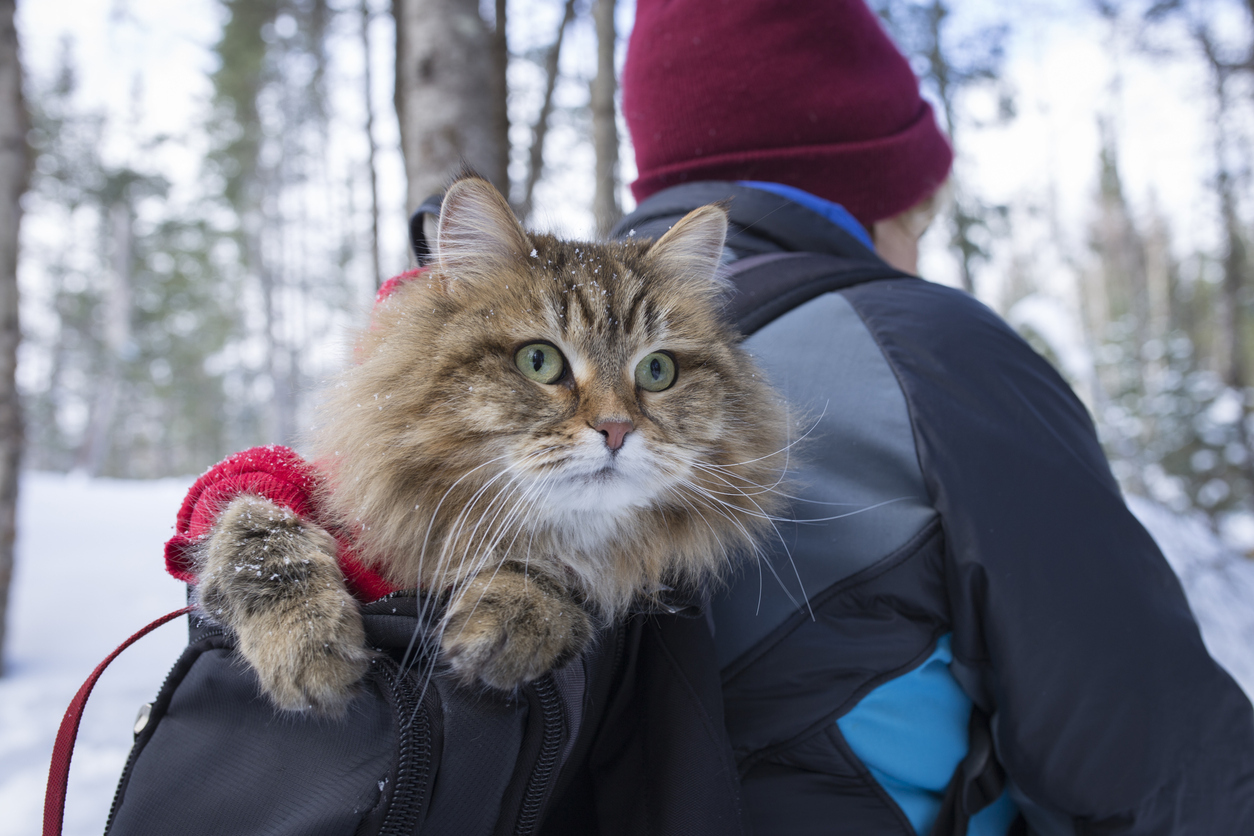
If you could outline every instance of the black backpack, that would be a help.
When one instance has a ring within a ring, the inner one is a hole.
[[[681,600],[662,610],[638,614],[602,634],[592,652],[508,695],[460,687],[437,670],[423,648],[418,597],[396,594],[362,607],[368,644],[380,651],[345,719],[333,722],[306,715],[277,712],[261,694],[254,673],[233,654],[233,638],[220,628],[191,617],[189,644],[142,717],[109,817],[106,834],[385,834],[573,834],[687,836],[747,833],[735,763],[723,726],[721,684],[710,633],[699,608]],[[746,335],[812,297],[866,281],[908,277],[879,261],[809,253],[771,253],[744,257],[731,268],[727,315]],[[972,751],[951,783],[937,832],[962,834],[969,816],[998,796],[1003,778],[987,747],[976,745],[979,724],[973,722]]]
[[[362,607],[368,643],[381,651],[342,721],[276,711],[260,693],[254,673],[234,656],[232,636],[192,616],[190,642],[142,719],[110,813],[106,834],[437,834],[711,834],[742,833],[734,761],[722,738],[718,680],[705,623],[684,612],[640,614],[602,635],[594,651],[508,696],[462,687],[437,671],[414,645],[419,609],[415,595],[396,594]]]

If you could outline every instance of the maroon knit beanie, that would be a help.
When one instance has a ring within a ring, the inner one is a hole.
[[[622,80],[624,113],[634,144],[639,178],[631,186],[637,201],[680,182],[703,180],[761,180],[794,186],[841,204],[865,225],[896,215],[927,197],[946,180],[953,154],[929,107],[920,97],[916,76],[863,0],[638,0]]]

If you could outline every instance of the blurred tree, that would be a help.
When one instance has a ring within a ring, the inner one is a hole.
[[[1206,69],[1213,113],[1211,123],[1214,172],[1211,185],[1216,200],[1222,231],[1220,262],[1223,268],[1222,303],[1217,313],[1220,372],[1227,385],[1243,392],[1249,385],[1250,347],[1246,333],[1249,328],[1250,265],[1247,252],[1248,226],[1241,216],[1241,204],[1248,194],[1250,182],[1248,122],[1254,102],[1254,0],[1223,0],[1214,3],[1197,0],[1151,0],[1145,3],[1095,0],[1102,15],[1116,21],[1123,13],[1141,21],[1140,48],[1155,55],[1177,53],[1180,33]]]
[[[76,80],[68,44],[55,80],[45,87],[34,82],[32,136],[38,156],[30,200],[36,212],[55,223],[42,237],[33,237],[26,252],[43,279],[35,286],[46,307],[28,326],[26,402],[30,423],[29,463],[36,467],[63,470],[74,467],[94,475],[154,477],[197,472],[229,451],[224,415],[226,371],[215,358],[239,335],[239,311],[229,268],[215,251],[223,238],[204,221],[181,220],[167,202],[165,178],[141,167],[109,166],[98,153],[109,132],[107,119],[75,106]],[[148,160],[166,139],[138,140],[138,156]]]
[[[21,199],[28,186],[31,159],[26,135],[29,122],[22,93],[22,74],[17,33],[14,24],[15,0],[0,0],[0,674],[4,669],[5,630],[10,583],[12,578],[19,468],[22,450],[22,417],[15,376],[19,339],[17,277],[18,236],[22,215]]]
[[[954,30],[951,6],[946,0],[870,0],[903,52],[910,58],[923,87],[937,105],[956,155],[954,170],[949,183],[952,199],[944,211],[950,228],[950,243],[956,257],[963,289],[973,293],[976,289],[976,268],[990,255],[986,241],[990,236],[990,225],[1006,221],[1006,207],[988,203],[972,190],[961,172],[965,161],[963,140],[967,131],[982,127],[984,123],[973,117],[970,94],[977,91],[990,92],[996,99],[994,122],[1002,122],[1014,117],[1014,98],[1002,75],[1009,27],[1002,23],[981,25],[960,35]]]
[[[593,209],[596,231],[599,236],[607,236],[621,214],[619,202],[618,153],[620,139],[618,134],[615,101],[617,87],[615,57],[617,42],[615,23],[616,0],[595,0],[592,11],[596,30],[597,66],[590,97],[593,140],[596,164]]]
[[[1117,139],[1108,119],[1103,121],[1099,184],[1089,243],[1097,259],[1082,285],[1089,326],[1097,336],[1096,369],[1101,386],[1097,422],[1115,472],[1126,489],[1152,498],[1178,511],[1199,510],[1220,524],[1232,514],[1249,512],[1254,501],[1254,484],[1249,475],[1241,390],[1228,385],[1220,372],[1223,346],[1215,337],[1222,286],[1204,278],[1213,260],[1204,255],[1194,255],[1192,277],[1186,280],[1172,251],[1168,220],[1155,210],[1139,224],[1128,200],[1119,168]]]
[[[553,40],[544,53],[544,92],[539,112],[532,127],[528,159],[527,175],[520,200],[515,211],[522,220],[527,221],[532,213],[535,187],[544,174],[544,147],[552,116],[554,95],[559,77],[560,62],[565,34],[575,17],[575,0],[565,0],[562,17]]]
[[[103,184],[96,196],[103,220],[102,250],[110,254],[105,272],[108,281],[100,310],[103,314],[100,364],[93,378],[94,386],[86,431],[76,457],[75,469],[94,476],[99,474],[114,438],[113,430],[121,395],[125,366],[134,358],[135,344],[132,323],[135,276],[136,212],[139,202],[149,196],[164,195],[167,185],[163,179],[142,174],[129,168],[103,172]]]
[[[364,127],[368,150],[367,165],[370,188],[370,215],[371,219],[370,238],[374,284],[377,290],[384,280],[381,263],[379,243],[379,216],[380,212],[376,162],[377,150],[374,125],[373,87],[371,66],[372,54],[370,35],[370,28],[373,16],[369,0],[360,0],[360,21],[363,59],[363,96],[366,117]]]
[[[1254,448],[1251,444],[1254,400],[1250,370],[1254,349],[1249,338],[1252,283],[1249,250],[1250,145],[1254,140],[1251,124],[1254,100],[1254,3],[1249,0],[1148,0],[1144,2],[1095,1],[1099,13],[1110,21],[1131,20],[1138,29],[1138,48],[1158,57],[1188,52],[1204,66],[1212,111],[1211,134],[1213,172],[1210,183],[1219,221],[1218,251],[1210,260],[1221,274],[1211,308],[1200,313],[1196,320],[1212,330],[1211,350],[1202,355],[1213,381],[1207,388],[1217,406],[1198,413],[1203,439],[1213,450],[1199,450],[1190,463],[1194,472],[1211,475],[1201,505],[1214,513],[1241,507],[1254,514]]]
[[[506,20],[499,18],[496,53],[488,28],[480,14],[478,0],[394,0],[393,8],[396,24],[396,76],[395,99],[408,184],[408,209],[412,210],[425,198],[441,190],[464,162],[508,194],[508,126],[505,122],[505,68],[498,57]]]
[[[245,387],[252,395],[236,418],[240,437],[292,445],[296,440],[301,394],[307,387],[306,359],[312,342],[325,336],[310,327],[312,307],[342,304],[348,288],[341,271],[353,248],[310,217],[312,207],[326,200],[327,140],[327,41],[334,12],[324,0],[223,0],[228,17],[214,51],[220,62],[212,77],[214,110],[208,124],[211,144],[208,165],[221,184],[221,195],[233,220],[230,232],[237,245],[239,262],[255,292],[261,319],[256,333],[264,345],[260,364],[245,370]],[[259,406],[266,427],[253,429]]]

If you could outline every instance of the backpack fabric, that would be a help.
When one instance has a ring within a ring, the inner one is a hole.
[[[668,835],[744,833],[734,761],[723,734],[717,675],[705,624],[688,612],[640,614],[602,635],[596,650],[508,695],[461,687],[432,666],[421,650],[418,598],[400,593],[362,607],[368,642],[380,651],[342,721],[277,711],[261,696],[254,673],[235,656],[233,638],[218,626],[192,617],[189,644],[148,709],[121,778],[105,833],[115,836],[156,833],[261,835],[462,834],[489,836],[540,834]]]

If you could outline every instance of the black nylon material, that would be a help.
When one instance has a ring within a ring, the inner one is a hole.
[[[614,227],[610,238],[660,237],[687,212],[705,204],[721,203],[729,214],[728,247],[739,255],[784,250],[848,256],[878,262],[880,258],[851,234],[835,226],[820,215],[780,195],[730,182],[708,181],[670,188],[654,195]]]
[[[734,760],[727,742],[722,715],[721,694],[712,641],[703,619],[676,615],[635,616],[628,626],[624,663],[608,704],[600,707],[601,722],[587,762],[587,780],[580,789],[593,795],[593,804],[583,806],[595,819],[595,831],[568,822],[560,833],[611,836],[730,836],[748,834]]]
[[[307,834],[325,836],[356,833],[385,797],[378,784],[394,769],[395,737],[386,699],[372,677],[364,682],[365,693],[350,706],[350,721],[340,725],[301,715],[278,715],[259,695],[254,675],[233,658],[227,639],[215,636],[189,647],[180,666],[184,675],[169,684],[167,707],[159,714],[155,709],[131,771],[124,777],[119,803],[108,833],[112,836],[159,833],[200,834]]]
[[[1229,782],[1250,781],[1254,771],[1254,714],[1238,686],[1207,654],[1177,579],[1146,531],[1129,514],[1096,440],[1089,415],[1062,379],[1001,320],[965,294],[924,282],[900,284],[891,295],[861,285],[845,292],[900,377],[914,420],[920,459],[935,506],[945,519],[949,561],[946,573],[953,610],[955,661],[971,669],[997,670],[993,727],[999,754],[1019,788],[1032,799],[1063,809],[1105,811],[1112,832],[1171,833],[1182,815],[1201,833],[1237,833],[1254,826],[1254,799],[1247,793],[1227,796],[1227,810],[1210,803]],[[1073,712],[1059,694],[1085,694],[1084,712]],[[964,322],[963,331],[943,326],[946,322]]]

